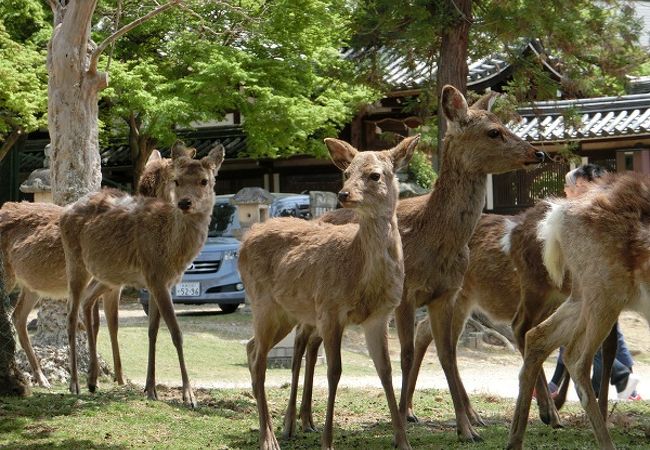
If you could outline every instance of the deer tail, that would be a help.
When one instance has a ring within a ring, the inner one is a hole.
[[[543,219],[538,223],[537,232],[538,240],[542,242],[542,256],[544,264],[552,281],[559,287],[561,287],[564,279],[565,271],[565,260],[561,246],[560,238],[562,230],[562,223],[564,215],[564,209],[562,203],[549,202],[550,208]]]

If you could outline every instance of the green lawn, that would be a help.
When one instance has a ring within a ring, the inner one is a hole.
[[[68,394],[63,386],[59,386],[51,391],[37,389],[32,397],[26,399],[0,398],[0,448],[56,449],[185,448],[252,449],[258,444],[256,403],[247,389],[197,390],[199,408],[192,410],[179,403],[179,390],[160,389],[161,401],[148,401],[135,387],[113,387],[96,395],[84,394],[78,397]],[[514,402],[494,397],[474,396],[474,404],[489,425],[478,429],[485,441],[478,444],[462,444],[457,441],[454,425],[453,410],[447,392],[424,390],[415,394],[422,423],[408,425],[408,436],[413,449],[504,448]],[[378,389],[348,389],[342,388],[337,399],[335,429],[335,446],[340,449],[365,448],[392,449],[392,434],[383,392]],[[561,413],[567,428],[554,430],[543,425],[536,419],[532,420],[527,433],[525,444],[529,449],[595,449],[595,441],[578,405],[573,404]],[[646,449],[650,446],[647,417],[649,405],[645,402],[617,406],[613,414],[612,435],[619,448]],[[288,388],[269,389],[269,400],[277,436],[279,437],[283,411],[288,397]],[[281,444],[285,449],[310,449],[319,447],[320,434],[299,432],[297,437]],[[316,390],[314,398],[316,424],[322,427],[326,394],[325,390]]]
[[[232,314],[194,314],[183,311],[178,316],[184,339],[184,348],[186,363],[192,384],[202,385],[213,383],[241,382],[250,380],[246,357],[245,342],[252,336],[251,325],[251,315],[240,312]],[[146,376],[148,341],[146,319],[142,317],[127,321],[120,325],[118,336],[125,377],[143,383]],[[351,327],[346,333],[342,355],[345,375],[362,376],[377,376],[371,360],[366,354],[365,343],[361,331],[358,327]],[[166,327],[161,325],[157,342],[156,372],[158,382],[180,384],[180,374],[177,356]],[[112,367],[110,343],[106,326],[101,326],[98,345],[99,352]],[[290,381],[290,369],[273,368],[268,371],[267,378],[269,382],[281,383]],[[318,364],[317,375],[326,375],[324,364]],[[394,368],[399,368],[399,357],[394,353],[392,363]],[[391,343],[391,349],[398,350],[399,346],[394,337]]]

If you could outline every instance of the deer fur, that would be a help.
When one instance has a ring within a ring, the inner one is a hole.
[[[41,298],[67,299],[68,291],[64,253],[60,235],[59,220],[64,208],[51,203],[7,202],[0,209],[0,250],[3,254],[5,274],[5,285],[9,291],[18,285],[20,292],[12,317],[21,345],[27,356],[35,381],[41,386],[49,388],[50,384],[43,373],[30,341],[27,326],[28,315]],[[108,290],[102,297],[112,346],[115,380],[120,384],[124,384],[124,379],[117,337],[118,322],[117,317],[120,289]],[[170,183],[165,174],[169,166],[169,160],[162,159],[159,152],[155,150],[146,165],[142,177],[146,182],[149,191],[142,195],[156,196],[156,190],[160,191],[159,198],[165,198],[163,185]],[[95,388],[98,372],[97,356],[91,352],[91,372],[88,383],[92,392]],[[98,330],[98,322],[86,329],[96,337]]]
[[[395,212],[398,196],[398,188],[395,171],[410,161],[419,137],[405,139],[392,150],[359,152],[347,143],[334,139],[325,140],[334,164],[344,171],[346,180],[338,196],[344,207],[354,208],[359,219],[357,223],[339,225],[288,218],[273,219],[253,227],[244,238],[240,252],[239,269],[249,297],[253,314],[254,338],[248,343],[247,350],[254,394],[257,401],[260,424],[260,449],[280,449],[273,430],[265,394],[264,383],[268,351],[298,324],[314,327],[323,340],[327,357],[329,390],[326,419],[322,439],[322,448],[332,448],[334,402],[341,373],[341,340],[343,331],[348,324],[361,324],[364,328],[368,349],[384,388],[392,418],[396,445],[401,449],[410,449],[406,436],[404,422],[398,411],[393,389],[387,340],[388,320],[401,298],[404,270],[401,242]]]
[[[170,294],[171,286],[179,280],[187,266],[199,252],[206,238],[214,201],[214,186],[216,173],[223,160],[223,147],[214,148],[207,157],[195,161],[175,146],[172,150],[172,181],[170,195],[172,201],[138,196],[133,197],[114,189],[106,189],[82,198],[63,213],[60,222],[62,240],[64,249],[69,290],[68,336],[70,348],[71,392],[79,393],[76,358],[76,320],[80,305],[112,289],[125,285],[148,288],[152,296],[149,313],[149,352],[147,378],[145,389],[150,399],[157,399],[155,383],[155,346],[161,314],[167,325],[178,355],[183,385],[183,400],[193,406],[197,405],[186,372],[182,346],[182,335],[175,316]]]
[[[564,362],[576,385],[583,406],[590,421],[600,449],[614,449],[613,444],[590,383],[590,369],[594,354],[616,322],[621,310],[634,310],[650,318],[650,299],[648,288],[650,280],[650,229],[647,221],[650,216],[650,178],[645,175],[627,173],[619,176],[605,177],[604,184],[597,185],[581,196],[570,200],[556,199],[548,201],[547,210],[538,227],[538,236],[543,242],[543,260],[553,281],[563,282],[567,271],[571,273],[571,296],[548,318],[527,332],[525,339],[524,365],[519,376],[520,389],[510,433],[508,448],[518,449],[522,447],[535,377],[549,353],[561,345],[565,345]]]
[[[399,412],[410,420],[418,420],[407,407],[407,394],[409,390],[409,374],[413,365],[414,349],[415,308],[427,305],[440,361],[449,384],[455,410],[459,437],[463,440],[474,440],[479,438],[471,423],[483,423],[471,406],[457,369],[455,347],[452,343],[453,308],[469,261],[468,242],[480,217],[486,194],[487,173],[499,173],[533,166],[542,162],[543,154],[505,128],[495,115],[479,108],[486,106],[487,96],[469,108],[462,94],[452,86],[448,85],[443,88],[440,105],[449,125],[443,148],[440,173],[432,193],[399,201],[397,209],[398,223],[403,245],[405,269],[405,284],[401,302],[395,312],[396,324],[401,346],[402,387]],[[334,211],[324,215],[321,220],[338,223],[354,220],[353,214],[343,211]],[[299,332],[300,346],[306,341],[313,350],[318,337],[301,336]],[[289,416],[285,421],[285,435],[292,432],[293,420]],[[303,425],[311,419],[301,410]]]

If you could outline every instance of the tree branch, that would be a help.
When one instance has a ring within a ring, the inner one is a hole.
[[[22,128],[18,128],[13,130],[6,139],[0,148],[0,161],[2,161],[12,148],[22,134],[23,132]]]
[[[112,34],[101,43],[99,45],[92,54],[89,67],[88,72],[92,73],[97,71],[97,64],[100,56],[105,49],[113,42],[136,27],[157,15],[179,4],[183,0],[172,0],[158,7],[141,17],[126,25]]]

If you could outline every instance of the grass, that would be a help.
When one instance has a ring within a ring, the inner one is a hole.
[[[145,316],[132,313],[139,310],[137,304],[125,304],[120,321],[119,339],[125,374],[136,384],[120,387],[102,378],[99,393],[71,396],[61,384],[50,391],[36,388],[33,396],[25,399],[0,397],[0,448],[58,449],[189,448],[246,449],[257,448],[258,422],[256,404],[250,392],[244,342],[251,336],[251,315],[242,313],[209,315],[181,306],[178,316],[183,331],[186,360],[192,384],[203,388],[194,390],[200,405],[195,411],[182,405],[180,388],[157,387],[160,401],[147,401],[141,387],[145,378],[148,340]],[[506,445],[515,400],[491,395],[471,395],[472,402],[488,425],[477,429],[485,441],[481,443],[459,443],[456,437],[454,412],[449,393],[443,390],[416,390],[415,404],[421,423],[408,425],[408,437],[413,449],[501,449]],[[392,448],[392,432],[384,392],[378,388],[358,388],[340,387],[337,396],[334,443],[337,449],[373,448],[378,450]],[[591,449],[597,447],[590,427],[579,405],[571,402],[561,413],[566,429],[553,430],[542,424],[533,410],[525,439],[526,449]],[[610,431],[618,448],[639,449],[650,448],[650,402],[631,402],[614,407]],[[361,328],[351,327],[345,334],[343,357],[343,377],[376,377],[374,368],[366,353]],[[276,435],[280,438],[284,411],[288,397],[289,369],[268,369],[267,392]],[[158,337],[157,378],[159,383],[176,386],[181,383],[177,358],[166,328],[162,326]],[[488,348],[481,351],[462,350],[461,354],[477,366],[479,375],[495,382],[494,366],[484,366],[486,358],[503,363],[507,361],[519,363],[518,355]],[[298,433],[294,439],[281,443],[283,450],[319,448],[320,433]],[[317,426],[323,427],[327,391],[321,388],[314,391],[314,418]],[[390,343],[394,375],[399,376],[399,346],[392,329]],[[99,352],[110,359],[110,346],[105,327],[100,327]],[[432,365],[440,370],[436,357],[429,356],[424,360],[423,373],[430,374]],[[317,366],[316,377],[325,378],[325,364]]]
[[[247,363],[245,343],[252,335],[251,315],[239,312],[232,314],[205,314],[205,312],[189,312],[185,310],[178,314],[179,325],[183,331],[185,360],[190,378],[194,384],[203,385],[229,381],[246,382],[250,379]],[[146,317],[131,317],[121,322],[118,335],[124,372],[127,378],[143,383],[146,375],[148,340]],[[346,333],[343,352],[344,370],[346,376],[377,376],[372,362],[366,352],[364,340],[360,328],[352,326]],[[166,327],[162,323],[157,341],[156,373],[158,382],[180,384],[180,375],[177,356]],[[110,343],[106,326],[101,326],[98,342],[98,349],[112,367]],[[272,384],[290,381],[290,369],[275,368],[268,371],[267,378]],[[324,365],[320,364],[317,368],[317,375],[325,376],[326,372]],[[399,367],[399,355],[394,353],[392,360],[393,367]],[[391,349],[397,350],[399,346],[396,341],[391,343]]]
[[[193,410],[181,405],[179,389],[158,389],[162,401],[150,402],[134,386],[114,387],[95,395],[85,394],[78,397],[69,395],[62,385],[51,391],[37,389],[32,397],[24,399],[0,397],[0,448],[59,449],[184,448],[251,449],[257,446],[258,435],[256,403],[247,389],[196,390],[200,406]],[[485,442],[475,444],[459,443],[456,436],[453,410],[448,393],[434,390],[423,390],[416,393],[416,402],[422,422],[408,425],[408,436],[413,449],[460,449],[471,448],[502,449],[506,442],[513,405],[512,400],[486,396],[474,396],[474,404],[488,425],[478,429]],[[392,433],[383,391],[379,389],[343,389],[338,392],[335,423],[335,446],[340,449],[370,448],[377,449],[392,449]],[[535,419],[531,420],[526,434],[525,447],[531,449],[595,449],[595,442],[590,429],[578,405],[572,404],[561,412],[566,429],[552,430]],[[613,411],[611,433],[618,448],[638,449],[649,448],[647,413],[650,406],[645,402],[617,406]],[[274,388],[267,391],[277,437],[281,434],[282,416],[288,395],[287,388]],[[310,449],[319,447],[320,433],[298,433],[295,438],[280,443],[284,449]],[[325,390],[316,390],[314,396],[316,426],[323,426],[326,395]]]

